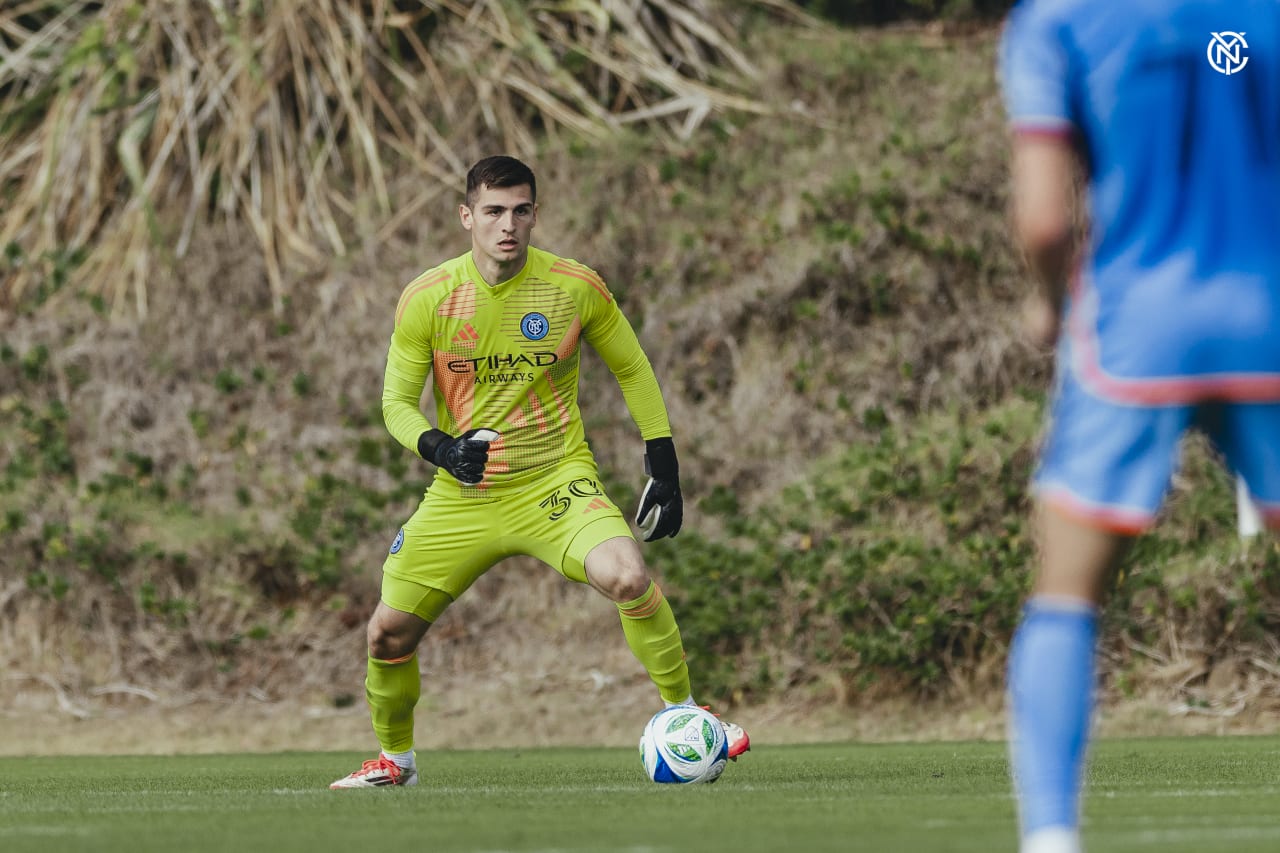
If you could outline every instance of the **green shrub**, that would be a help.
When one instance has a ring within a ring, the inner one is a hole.
[[[882,681],[918,694],[937,695],[955,683],[972,684],[984,662],[1005,655],[1035,563],[1028,492],[1041,409],[1035,401],[1016,400],[976,415],[950,413],[920,420],[907,432],[884,423],[877,440],[842,448],[817,461],[809,476],[755,511],[743,511],[736,496],[724,488],[710,490],[698,509],[723,527],[723,536],[688,530],[648,552],[667,582],[698,688],[722,702],[783,692],[833,676],[856,692]],[[1173,496],[1160,526],[1138,541],[1107,605],[1108,634],[1155,647],[1175,632],[1219,624],[1233,643],[1259,643],[1280,626],[1280,553],[1273,547],[1246,559],[1235,541],[1231,481],[1207,452],[1193,447],[1183,474],[1193,482]],[[1127,654],[1122,640],[1113,639],[1116,657]]]

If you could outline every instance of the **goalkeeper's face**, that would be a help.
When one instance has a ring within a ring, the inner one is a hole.
[[[471,232],[473,251],[478,258],[483,257],[505,269],[514,268],[513,273],[523,266],[533,228],[536,222],[537,206],[533,199],[532,188],[527,185],[496,188],[485,185],[477,192],[474,205],[460,205],[459,213],[463,226]]]

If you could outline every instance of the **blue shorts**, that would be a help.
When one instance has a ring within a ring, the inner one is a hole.
[[[1150,406],[1121,404],[1098,397],[1083,388],[1071,370],[1060,367],[1038,471],[1033,479],[1036,492],[1047,503],[1095,525],[1124,533],[1136,534],[1151,526],[1166,494],[1179,461],[1181,439],[1189,429],[1200,429],[1223,455],[1230,469],[1241,475],[1269,528],[1280,528],[1280,402],[1241,402],[1211,401],[1189,404]]]

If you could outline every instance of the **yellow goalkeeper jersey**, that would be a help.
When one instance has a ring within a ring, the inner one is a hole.
[[[455,436],[474,428],[494,429],[501,437],[492,444],[484,481],[478,486],[464,486],[442,470],[437,473],[436,488],[444,481],[460,495],[476,497],[522,487],[564,462],[595,463],[586,441],[577,399],[582,339],[589,342],[618,380],[630,413],[644,439],[671,435],[669,419],[653,369],[634,332],[602,278],[585,265],[530,246],[525,267],[511,279],[491,286],[482,279],[470,252],[423,273],[405,287],[398,302],[384,380],[382,407],[386,427],[399,442],[416,452],[419,435],[431,427],[419,407],[428,372],[432,373],[437,427]]]

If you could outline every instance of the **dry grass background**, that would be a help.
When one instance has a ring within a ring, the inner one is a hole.
[[[362,695],[364,619],[373,606],[385,540],[360,542],[343,555],[355,576],[336,593],[282,572],[270,548],[224,535],[245,514],[265,533],[280,529],[324,452],[328,471],[378,490],[392,486],[387,475],[351,460],[352,441],[378,397],[391,308],[405,280],[468,247],[453,213],[467,163],[497,149],[525,156],[540,174],[539,244],[601,269],[634,322],[665,385],[691,496],[728,487],[751,508],[806,472],[813,448],[866,439],[865,411],[905,425],[924,411],[975,408],[1046,380],[1046,359],[1016,342],[1012,313],[1024,284],[1005,240],[1003,123],[993,83],[991,30],[829,31],[775,1],[738,4],[683,0],[590,4],[328,1],[263,7],[147,2],[8,5],[0,14],[6,57],[0,61],[0,245],[12,245],[0,290],[0,330],[14,352],[50,347],[52,384],[27,399],[0,385],[0,413],[39,398],[64,402],[80,493],[16,494],[31,527],[94,512],[82,485],[118,468],[124,453],[146,454],[163,475],[191,465],[198,516],[180,524],[156,506],[121,512],[119,548],[150,541],[201,555],[194,567],[158,560],[147,576],[161,593],[198,601],[179,630],[119,591],[55,600],[27,589],[34,553],[9,546],[0,553],[0,752],[362,747],[370,743]],[[632,742],[635,710],[655,697],[624,646],[610,605],[531,562],[514,561],[491,572],[435,626],[423,647],[422,746],[505,742],[516,717],[533,743]],[[766,739],[999,736],[998,695],[962,692],[930,707],[888,699],[874,709],[840,704],[835,684],[738,711]],[[590,358],[584,368],[583,406],[596,455],[614,482],[636,487],[641,447],[613,380]],[[1167,693],[1153,690],[1112,720],[1129,732],[1170,725]],[[1189,727],[1268,727],[1267,717],[1184,715]],[[25,728],[52,713],[68,724],[33,746]],[[220,369],[264,376],[228,393],[215,387]],[[387,540],[413,504],[404,499],[386,509]],[[689,522],[714,535],[716,522],[690,506]],[[311,394],[286,390],[300,372],[310,378]],[[0,430],[7,453],[30,447]],[[799,729],[786,720],[795,707],[809,710]],[[259,627],[270,640],[234,645]]]
[[[555,145],[564,137],[601,141],[625,124],[644,123],[686,139],[711,111],[761,109],[745,92],[758,71],[737,47],[728,4],[695,0],[648,0],[638,3],[527,4],[469,0],[280,2],[266,5],[143,1],[51,3],[27,1],[0,11],[6,61],[0,64],[0,91],[6,99],[0,173],[6,204],[0,219],[0,245],[16,245],[23,258],[0,292],[9,306],[48,271],[49,257],[88,252],[77,276],[84,291],[104,295],[115,313],[149,314],[149,281],[159,260],[185,258],[197,229],[212,223],[246,224],[261,252],[273,310],[282,312],[292,268],[375,247],[398,223],[416,216],[459,182],[471,161],[490,149],[532,152],[545,139]],[[800,18],[785,2],[753,0],[740,5]]]

